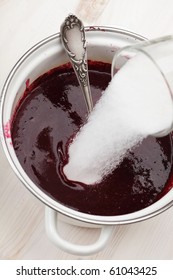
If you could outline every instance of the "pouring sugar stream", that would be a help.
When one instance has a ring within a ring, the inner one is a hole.
[[[135,55],[125,63],[112,79],[105,91],[89,116],[87,121],[77,134],[69,148],[69,161],[64,168],[64,172],[68,179],[82,182],[86,184],[94,184],[99,182],[110,173],[121,162],[127,151],[131,149],[149,135],[155,135],[162,136],[162,134],[168,134],[172,128],[173,113],[172,94],[172,88],[170,70],[170,58],[173,63],[173,53],[169,45],[172,38],[166,37],[146,43],[140,46],[137,46]]]

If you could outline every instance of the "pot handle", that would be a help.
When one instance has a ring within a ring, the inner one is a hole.
[[[71,243],[64,239],[59,235],[58,228],[58,212],[54,210],[47,206],[46,205],[45,212],[45,224],[46,232],[50,240],[57,246],[68,253],[76,255],[85,256],[97,253],[105,247],[111,235],[113,230],[113,226],[103,226],[99,229],[101,229],[100,235],[95,243],[94,243],[90,245],[79,245]]]

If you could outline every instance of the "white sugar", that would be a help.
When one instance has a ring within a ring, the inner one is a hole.
[[[96,105],[87,122],[81,129],[69,148],[69,162],[64,168],[64,172],[70,180],[79,181],[89,184],[99,182],[106,176],[120,163],[127,151],[137,144],[148,135],[154,134],[165,129],[170,127],[172,119],[172,103],[170,94],[167,86],[161,74],[155,65],[143,54],[139,54],[125,64],[118,72],[111,81],[109,85]]]

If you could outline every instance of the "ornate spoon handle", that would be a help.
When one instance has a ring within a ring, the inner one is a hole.
[[[74,15],[70,14],[65,20],[61,26],[61,37],[62,43],[68,55],[73,67],[77,77],[83,93],[87,108],[88,112],[90,113],[93,108],[93,105],[91,93],[89,82],[88,71],[87,63],[86,44],[85,34],[84,27],[81,21]]]

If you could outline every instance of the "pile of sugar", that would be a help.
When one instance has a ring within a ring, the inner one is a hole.
[[[170,127],[172,120],[172,103],[170,94],[168,88],[156,66],[152,63],[150,59],[145,56],[141,53],[128,61],[117,73],[113,78],[107,88],[98,102],[95,106],[86,123],[77,134],[69,148],[69,162],[64,168],[64,172],[68,179],[82,182],[88,184],[92,184],[100,182],[106,176],[121,162],[127,151],[137,144],[148,135],[151,135]]]

